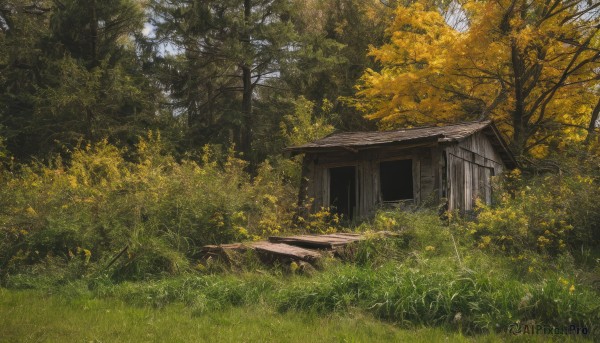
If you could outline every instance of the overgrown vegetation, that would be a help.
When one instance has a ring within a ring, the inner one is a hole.
[[[316,342],[333,341],[370,342],[374,341],[481,342],[522,342],[522,337],[515,336],[493,335],[469,337],[459,333],[451,333],[439,328],[425,328],[403,329],[362,314],[333,314],[324,316],[300,312],[279,313],[263,306],[238,307],[227,310],[213,312],[208,315],[194,315],[192,310],[177,304],[167,306],[158,311],[148,307],[134,307],[117,300],[91,299],[87,298],[73,299],[63,299],[55,296],[50,298],[41,292],[0,290],[0,316],[4,319],[0,334],[6,341],[108,341],[128,342],[141,340],[155,342],[175,341],[179,342],[202,341],[235,342],[243,341],[254,342]],[[554,342],[577,341],[569,338],[532,337],[527,342]]]
[[[489,332],[504,333],[512,323],[533,323],[550,327],[563,327],[570,323],[597,333],[600,307],[596,300],[599,290],[596,278],[600,273],[599,260],[586,264],[577,263],[566,250],[555,255],[536,252],[537,248],[521,251],[529,257],[539,259],[535,268],[523,268],[534,264],[504,253],[499,245],[490,251],[491,245],[497,244],[495,240],[482,247],[480,238],[467,232],[458,224],[449,225],[443,222],[436,213],[422,209],[411,211],[388,210],[379,212],[371,223],[363,223],[359,229],[378,230],[384,229],[398,234],[393,238],[366,233],[370,238],[341,252],[342,260],[332,259],[324,261],[319,271],[299,274],[287,265],[270,267],[254,262],[247,256],[244,269],[232,270],[224,267],[191,271],[179,276],[154,280],[118,282],[108,273],[84,274],[83,278],[57,273],[60,268],[47,260],[45,267],[39,266],[27,272],[5,277],[5,287],[12,289],[37,289],[68,298],[90,298],[117,299],[133,306],[150,306],[162,308],[171,304],[184,304],[194,316],[259,304],[282,313],[290,311],[311,313],[320,316],[349,313],[368,313],[374,317],[406,327],[435,326],[471,334]]]
[[[244,168],[248,165],[231,151],[220,151],[218,146],[206,146],[198,160],[173,158],[158,133],[150,133],[132,149],[124,150],[105,142],[76,148],[67,162],[58,157],[48,163],[8,164],[2,173],[0,228],[0,257],[3,286],[9,289],[36,289],[67,298],[117,299],[130,305],[162,308],[176,303],[188,307],[192,316],[259,304],[279,313],[294,311],[320,315],[362,313],[406,327],[435,326],[471,334],[504,332],[513,323],[534,323],[554,328],[572,324],[598,333],[600,307],[595,300],[600,292],[600,257],[597,244],[600,193],[593,159],[557,174],[524,176],[518,169],[496,180],[494,194],[497,199],[494,206],[480,205],[473,220],[450,212],[443,216],[427,207],[381,209],[374,217],[347,228],[326,209],[302,219],[297,216],[295,169],[299,161],[278,159],[275,166],[263,162],[253,178]],[[340,259],[326,259],[316,266],[318,270],[289,265],[266,266],[250,253],[239,257],[233,264],[199,260],[198,251],[203,245],[256,239],[299,231],[321,233],[344,229],[362,232],[369,238],[338,253]],[[390,231],[394,237],[377,236],[376,231]]]
[[[2,236],[0,254],[4,273],[16,270],[24,264],[32,264],[54,259],[69,264],[79,264],[84,269],[96,264],[104,264],[121,249],[127,247],[126,263],[122,264],[120,272],[129,277],[141,277],[147,273],[176,273],[189,268],[188,259],[193,258],[201,245],[249,239],[279,232],[283,226],[290,227],[293,192],[292,185],[282,183],[282,178],[268,163],[264,163],[252,181],[244,169],[247,163],[233,156],[233,152],[221,153],[209,146],[205,147],[200,164],[186,159],[178,162],[162,151],[164,147],[159,135],[152,134],[140,141],[134,150],[123,151],[105,142],[76,149],[68,163],[58,158],[48,165],[37,163],[31,165],[15,167],[3,173],[1,228]]]
[[[556,256],[582,246],[588,246],[599,240],[600,211],[596,208],[600,200],[598,180],[589,173],[578,173],[569,175],[547,174],[526,179],[522,177],[520,170],[516,169],[504,177],[503,183],[498,195],[498,204],[494,206],[479,205],[476,221],[467,224],[467,229],[478,241],[481,248],[491,248],[512,256],[517,256],[526,251],[533,251],[546,255]]]
[[[0,284],[4,293],[50,294],[72,301],[126,302],[128,306],[162,308],[181,305],[196,319],[208,313],[243,312],[255,305],[271,316],[342,316],[347,312],[408,327],[432,326],[470,334],[503,332],[514,322],[553,326],[578,325],[598,334],[600,279],[600,168],[598,135],[600,50],[598,5],[592,2],[560,0],[549,7],[546,1],[416,1],[404,4],[391,1],[323,0],[161,0],[51,1],[0,0]],[[436,124],[477,119],[494,119],[523,168],[495,178],[493,205],[479,204],[473,214],[438,213],[434,203],[402,208],[384,208],[363,222],[351,222],[325,207],[312,214],[297,206],[301,180],[301,156],[289,157],[281,153],[284,147],[306,143],[339,130],[395,129],[427,123]],[[253,253],[241,254],[230,264],[200,258],[202,245],[258,240],[270,235],[359,231],[370,237],[311,267],[295,263],[264,266]],[[393,238],[377,236],[375,231],[390,231]]]

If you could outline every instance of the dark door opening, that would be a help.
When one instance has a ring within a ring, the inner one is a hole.
[[[331,168],[329,169],[330,177],[330,206],[333,212],[343,216],[345,218],[352,219],[354,214],[354,210],[356,203],[356,169],[353,165],[349,167],[343,167]]]
[[[412,164],[412,160],[401,160],[381,162],[380,165],[380,182],[382,198],[383,202],[389,202],[403,200],[413,199],[413,185]]]

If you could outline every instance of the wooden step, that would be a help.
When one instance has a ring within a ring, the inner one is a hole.
[[[275,236],[269,237],[269,242],[276,243],[283,243],[296,246],[319,249],[333,249],[337,247],[349,244],[357,241],[363,239],[361,235],[357,234],[331,234],[327,235],[302,235],[282,237],[283,236]]]
[[[244,252],[248,250],[253,250],[261,253],[270,255],[273,259],[282,259],[286,258],[291,259],[309,262],[313,262],[323,256],[317,251],[303,248],[282,243],[274,243],[266,241],[257,241],[259,242],[240,243],[217,245],[208,245],[203,247],[202,252],[205,256],[226,256],[228,252]]]
[[[313,262],[320,258],[321,254],[317,251],[303,248],[282,243],[258,242],[251,245],[257,251],[270,254],[277,257],[285,257],[309,262]]]

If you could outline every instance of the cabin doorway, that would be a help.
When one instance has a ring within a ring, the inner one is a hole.
[[[346,167],[329,168],[329,177],[330,182],[329,193],[330,204],[331,210],[346,219],[352,219],[355,212],[356,202],[356,167],[352,166]]]
[[[395,202],[403,200],[409,200],[414,198],[413,191],[413,184],[412,161],[410,158],[405,160],[397,160],[380,162],[380,185],[382,201],[385,202]]]

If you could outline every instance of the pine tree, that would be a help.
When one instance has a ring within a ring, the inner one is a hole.
[[[204,1],[190,0],[168,1],[158,0],[153,3],[154,15],[158,41],[168,41],[176,55],[165,58],[166,72],[164,76],[175,105],[187,115],[189,128],[204,128],[208,131],[220,131],[215,134],[224,139],[231,139],[244,154],[249,155],[251,150],[253,126],[256,124],[254,106],[257,96],[257,87],[267,87],[267,80],[277,76],[281,65],[288,57],[295,35],[289,19],[289,5],[287,0],[248,0]],[[206,137],[200,137],[196,142],[206,142]],[[197,134],[203,131],[193,130]]]
[[[159,91],[147,76],[134,39],[141,32],[145,18],[143,5],[137,0],[80,1],[65,0],[49,2],[33,19],[28,11],[13,11],[10,21],[14,23],[14,34],[11,29],[4,35],[5,43],[22,48],[6,51],[7,60],[25,60],[27,75],[21,76],[15,63],[6,67],[8,77],[4,81],[6,86],[1,96],[4,107],[1,115],[9,145],[17,157],[40,156],[57,152],[83,142],[92,142],[107,138],[124,143],[130,142],[142,132],[159,124],[160,119],[156,111],[156,103],[160,97]],[[18,87],[15,97],[11,91]]]

